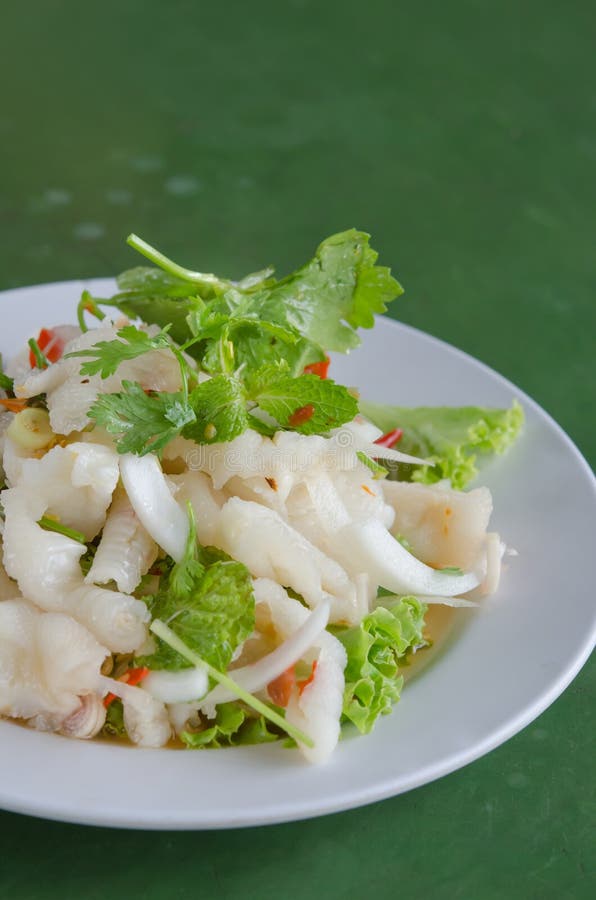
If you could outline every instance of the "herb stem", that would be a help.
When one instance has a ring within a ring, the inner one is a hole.
[[[45,530],[57,533],[76,541],[82,544],[86,544],[86,540],[83,534],[60,523],[59,521],[44,515],[38,520],[37,524]]]
[[[43,369],[48,368],[49,364],[48,360],[40,348],[38,342],[33,338],[28,339],[28,345],[34,357],[36,366],[39,369]]]
[[[223,290],[230,285],[226,282],[221,280],[212,274],[193,271],[181,266],[174,262],[132,232],[127,239],[127,244],[164,270],[181,279],[201,286]]]
[[[245,690],[227,675],[218,671],[196,654],[161,620],[155,619],[150,626],[150,630],[167,644],[195,666],[205,668],[212,678],[237,696],[242,701],[276,725],[284,730],[289,736],[311,748],[314,746],[314,741],[307,735],[286,720],[274,710]]]
[[[82,332],[84,333],[88,331],[88,327],[83,313],[88,312],[100,321],[105,320],[105,314],[99,307],[96,302],[88,291],[84,290],[77,306],[77,319]]]

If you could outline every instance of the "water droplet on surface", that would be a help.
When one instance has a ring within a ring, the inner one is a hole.
[[[106,198],[109,203],[120,206],[128,205],[132,200],[133,195],[131,191],[124,189],[115,188],[106,190]]]
[[[191,175],[176,175],[167,179],[164,186],[166,191],[171,194],[177,196],[188,196],[197,193],[202,187],[201,182],[195,177]]]
[[[93,222],[82,222],[74,226],[73,231],[74,237],[80,240],[89,241],[96,240],[102,237],[105,233],[105,229],[103,225]]]

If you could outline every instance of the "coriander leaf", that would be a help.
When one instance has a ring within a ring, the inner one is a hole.
[[[183,559],[173,567],[151,605],[152,617],[168,623],[172,631],[196,654],[220,672],[225,672],[235,651],[255,628],[254,599],[251,575],[246,567],[215,548],[204,548],[197,545],[194,519],[191,514],[190,536]],[[159,638],[157,652],[142,659],[141,663],[152,669],[165,669],[177,670],[189,667],[189,662]]]
[[[126,360],[134,359],[152,350],[171,347],[166,328],[153,337],[132,325],[127,325],[117,332],[118,339],[107,341],[101,341],[87,349],[77,351],[67,354],[65,358],[82,357],[96,357],[82,365],[80,371],[82,375],[94,375],[100,372],[102,380],[115,373],[120,364]]]
[[[399,446],[403,452],[431,460],[434,465],[419,467],[407,466],[408,475],[412,480],[424,483],[432,483],[449,478],[454,489],[463,489],[478,473],[477,454],[503,453],[517,438],[524,421],[523,409],[515,400],[510,409],[497,409],[474,407],[430,407],[410,408],[385,406],[361,402],[361,412],[385,432],[397,426],[404,430]]]
[[[355,331],[359,327],[371,328],[374,322],[374,313],[384,312],[388,303],[404,291],[387,269],[375,265],[378,254],[369,246],[369,235],[352,229],[327,238],[318,248],[313,260],[266,291],[257,292],[254,297],[263,319],[284,324],[295,329],[305,338],[323,349],[346,352],[361,343]]]
[[[413,648],[425,643],[422,635],[426,606],[414,597],[405,597],[389,608],[378,607],[364,618],[359,625],[349,628],[334,627],[330,629],[344,646],[347,652],[346,680],[343,705],[343,721],[352,721],[362,733],[370,732],[378,716],[389,714],[392,706],[399,698],[403,681],[398,669],[407,653]]]
[[[191,293],[188,282],[158,268],[139,266],[121,273],[117,278],[117,283],[121,293],[117,295],[119,299],[132,299],[131,295],[177,298],[186,297]],[[125,293],[130,297],[124,297]]]
[[[193,296],[176,299],[172,297],[151,295],[147,296],[126,295],[120,294],[111,299],[110,304],[114,302],[123,313],[133,318],[137,317],[147,324],[153,324],[163,328],[170,325],[169,335],[179,344],[183,344],[192,337],[187,321],[188,314],[193,312],[199,299]]]
[[[183,429],[183,435],[199,443],[212,443],[232,440],[247,429],[249,425],[245,391],[240,381],[235,378],[224,375],[218,375],[194,387],[189,396],[189,403],[194,413],[194,419]]]
[[[279,739],[280,733],[262,716],[258,716],[252,711],[247,710],[244,706],[237,702],[231,702],[218,705],[215,718],[206,720],[202,729],[195,731],[185,731],[181,733],[180,738],[186,746],[193,749],[218,747],[271,742]]]
[[[358,403],[345,387],[336,384],[330,380],[322,380],[317,375],[308,374],[294,378],[282,376],[266,387],[262,386],[258,393],[253,396],[259,407],[274,418],[284,428],[295,430],[303,434],[318,434],[327,432],[353,419],[358,411]]]
[[[119,453],[131,452],[142,456],[150,452],[159,453],[167,443],[179,434],[184,427],[195,421],[195,413],[181,392],[175,393],[164,392],[147,394],[137,382],[123,381],[123,391],[115,393],[99,395],[87,414],[111,434],[117,437],[116,447]]]

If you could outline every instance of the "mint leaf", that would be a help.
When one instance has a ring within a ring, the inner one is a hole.
[[[379,607],[365,617],[359,625],[349,628],[329,628],[345,647],[348,659],[345,674],[345,685],[342,721],[352,721],[362,734],[370,732],[378,716],[388,714],[400,695],[403,679],[399,674],[399,667],[407,653],[414,647],[425,643],[422,635],[426,606],[414,597],[405,597],[389,608]]]
[[[240,380],[229,376],[218,375],[200,384],[192,390],[189,396],[189,402],[195,416],[183,430],[184,436],[199,443],[212,443],[232,440],[249,427],[249,420],[246,405],[246,395]]]
[[[283,428],[295,430],[303,434],[321,434],[352,420],[358,412],[358,403],[345,387],[336,384],[330,380],[323,380],[316,375],[308,374],[295,378],[284,376],[278,378],[267,386],[263,385],[254,398],[260,408],[273,417]]]
[[[152,350],[171,347],[166,328],[152,338],[145,332],[132,325],[124,327],[117,332],[118,339],[107,341],[101,341],[89,348],[66,354],[65,358],[84,357],[96,357],[82,365],[80,371],[82,375],[94,375],[100,372],[102,380],[114,374],[119,366],[123,361],[136,358]]]
[[[252,579],[246,566],[233,560],[222,551],[212,548],[200,547],[197,542],[193,515],[185,554],[180,562],[174,565],[151,604],[151,616],[168,623],[170,628],[191,650],[216,669],[225,672],[237,647],[241,645],[253,630],[255,621]],[[167,669],[176,670],[189,667],[189,662],[158,637],[158,648],[155,654],[141,659],[140,663],[152,669]]]
[[[405,467],[411,480],[426,483],[432,483],[449,478],[454,489],[463,489],[478,473],[477,454],[486,455],[493,453],[501,454],[516,440],[524,421],[523,409],[515,400],[510,409],[496,409],[476,407],[430,407],[410,408],[386,406],[361,402],[361,412],[383,431],[388,431],[398,426],[404,430],[399,446],[403,452],[430,460],[434,465],[419,467]]]
[[[175,393],[159,392],[147,394],[138,383],[124,380],[122,391],[110,394],[100,394],[89,410],[88,415],[117,438],[116,445],[119,453],[131,452],[142,456],[149,452],[160,453],[168,442],[178,435],[182,430],[195,420],[195,413],[181,392]]]

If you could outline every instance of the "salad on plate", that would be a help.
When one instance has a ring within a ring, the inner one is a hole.
[[[356,387],[337,384],[329,376],[331,352],[347,353],[359,344],[358,329],[368,327],[403,290],[370,246],[368,234],[351,229],[324,240],[309,263],[278,281],[270,267],[235,281],[183,268],[133,234],[127,242],[156,265],[135,267],[119,276],[117,294],[101,299],[84,290],[77,309],[78,326],[40,322],[41,330],[0,371],[0,716],[71,737],[117,739],[142,747],[210,748],[284,740],[315,764],[329,759],[345,726],[367,734],[400,697],[404,668],[434,642],[425,617],[430,606],[470,607],[497,589],[505,543],[489,527],[493,499],[485,486],[466,490],[483,455],[503,452],[518,435],[524,416],[517,401],[509,409],[388,407],[360,401]]]

